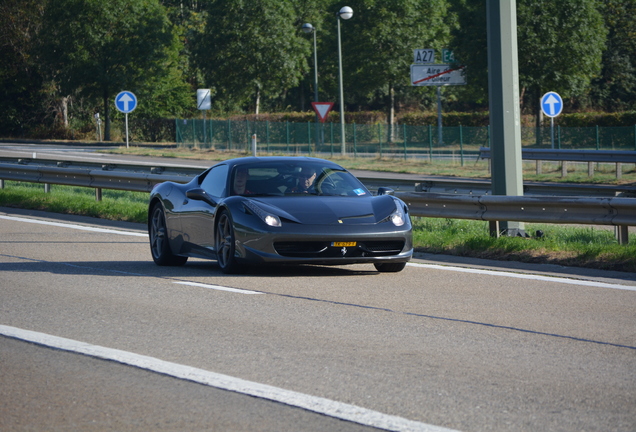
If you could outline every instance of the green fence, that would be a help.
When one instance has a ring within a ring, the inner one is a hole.
[[[322,123],[316,128],[316,123],[234,121],[228,120],[175,120],[176,141],[181,147],[208,149],[250,151],[252,135],[256,134],[259,150],[269,153],[300,154],[338,154],[342,152],[340,124]],[[347,124],[345,128],[345,152],[350,155],[371,156],[437,157],[441,156],[474,157],[482,146],[489,146],[489,127],[443,127],[441,133],[436,126],[415,126],[399,125],[392,128],[385,124],[365,125]],[[636,150],[636,126],[630,127],[599,127],[577,128],[555,127],[554,132],[554,148],[575,149]],[[537,148],[552,148],[551,128],[523,128],[521,132],[523,146]]]

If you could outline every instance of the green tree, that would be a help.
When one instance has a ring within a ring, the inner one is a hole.
[[[307,59],[311,54],[309,41],[299,34],[299,25],[292,0],[211,0],[207,7],[208,17],[205,30],[199,39],[195,53],[196,62],[210,86],[215,90],[216,105],[224,104],[230,106],[242,105],[251,99],[254,112],[258,115],[262,97],[277,98],[298,84],[300,79],[308,69]]]
[[[35,0],[1,0],[0,5],[0,68],[0,97],[3,105],[0,111],[0,132],[8,135],[25,133],[28,128],[29,118],[40,117],[44,114],[39,108],[39,94],[42,83],[42,78],[39,73],[36,59],[33,55],[33,49],[41,23],[43,8],[41,1]]]
[[[155,0],[49,0],[46,5],[40,38],[42,42],[40,53],[44,73],[58,84],[63,95],[78,91],[103,102],[104,115],[106,120],[105,139],[110,140],[110,111],[113,95],[122,90],[130,90],[137,94],[139,101],[139,112],[165,114],[170,111],[181,111],[188,102],[187,89],[177,65],[180,44],[164,7]]]
[[[550,90],[559,92],[563,97],[572,97],[584,95],[589,89],[591,80],[599,73],[606,32],[602,17],[597,8],[598,0],[517,0],[517,26],[520,94],[523,102],[528,103],[540,112],[539,99],[543,93]],[[479,0],[453,0],[460,24],[454,35],[454,46],[456,57],[466,64],[470,85],[475,93],[483,98],[487,95],[487,55],[486,2]]]
[[[431,0],[424,2],[417,0],[353,0],[345,3],[355,11],[351,19],[342,23],[344,61],[347,79],[350,90],[363,98],[380,92],[386,96],[389,123],[393,126],[395,110],[395,88],[410,88],[410,66],[413,62],[413,49],[434,48],[440,53],[449,41],[450,28],[445,24],[448,9],[447,0]]]
[[[601,9],[608,31],[607,46],[603,54],[601,75],[593,83],[593,89],[590,96],[592,100],[606,110],[615,111],[629,109],[636,109],[636,19],[636,0],[605,0],[601,5]]]

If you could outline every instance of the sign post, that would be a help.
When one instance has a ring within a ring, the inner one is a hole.
[[[211,102],[210,89],[197,89],[197,109],[202,110],[203,112],[203,133],[204,147],[207,143],[206,122],[206,110],[211,110]]]
[[[545,115],[550,117],[551,121],[551,148],[554,149],[555,148],[554,141],[554,118],[562,112],[563,108],[563,101],[561,97],[558,93],[554,92],[548,92],[542,96],[541,101],[541,106],[542,110]]]
[[[434,60],[434,50],[430,49],[424,50],[414,50],[414,56],[415,64],[411,64],[411,82],[413,86],[436,86],[438,121],[438,145],[443,144],[442,119],[441,94],[441,86],[454,85],[466,85],[465,66],[455,66],[452,64],[431,64]],[[442,57],[444,62],[454,62],[453,52],[444,48]],[[431,60],[429,61],[418,61],[418,59]],[[433,53],[427,56],[428,52]]]
[[[126,147],[129,148],[129,138],[128,117],[128,113],[132,112],[137,106],[137,98],[132,92],[128,91],[122,91],[116,96],[115,101],[116,108],[121,112],[125,114],[126,141]]]

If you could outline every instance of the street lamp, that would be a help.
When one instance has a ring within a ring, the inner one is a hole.
[[[353,14],[353,10],[349,6],[345,6],[340,9],[340,11],[336,14],[337,18],[338,47],[339,67],[339,82],[340,104],[341,135],[341,152],[344,157],[346,155],[345,134],[344,103],[343,86],[342,57],[340,25],[340,20],[341,18],[346,20],[351,18]]]
[[[316,34],[316,30],[314,26],[310,23],[306,23],[302,25],[302,31],[305,33],[313,33],[314,55],[314,102],[319,102],[318,95],[318,74],[317,55]],[[318,114],[316,112],[315,127],[315,136],[316,144],[318,144],[320,140],[319,139],[320,130]]]

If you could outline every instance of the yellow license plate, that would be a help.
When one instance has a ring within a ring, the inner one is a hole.
[[[336,247],[355,247],[357,244],[357,242],[333,242],[332,241],[331,246]]]

